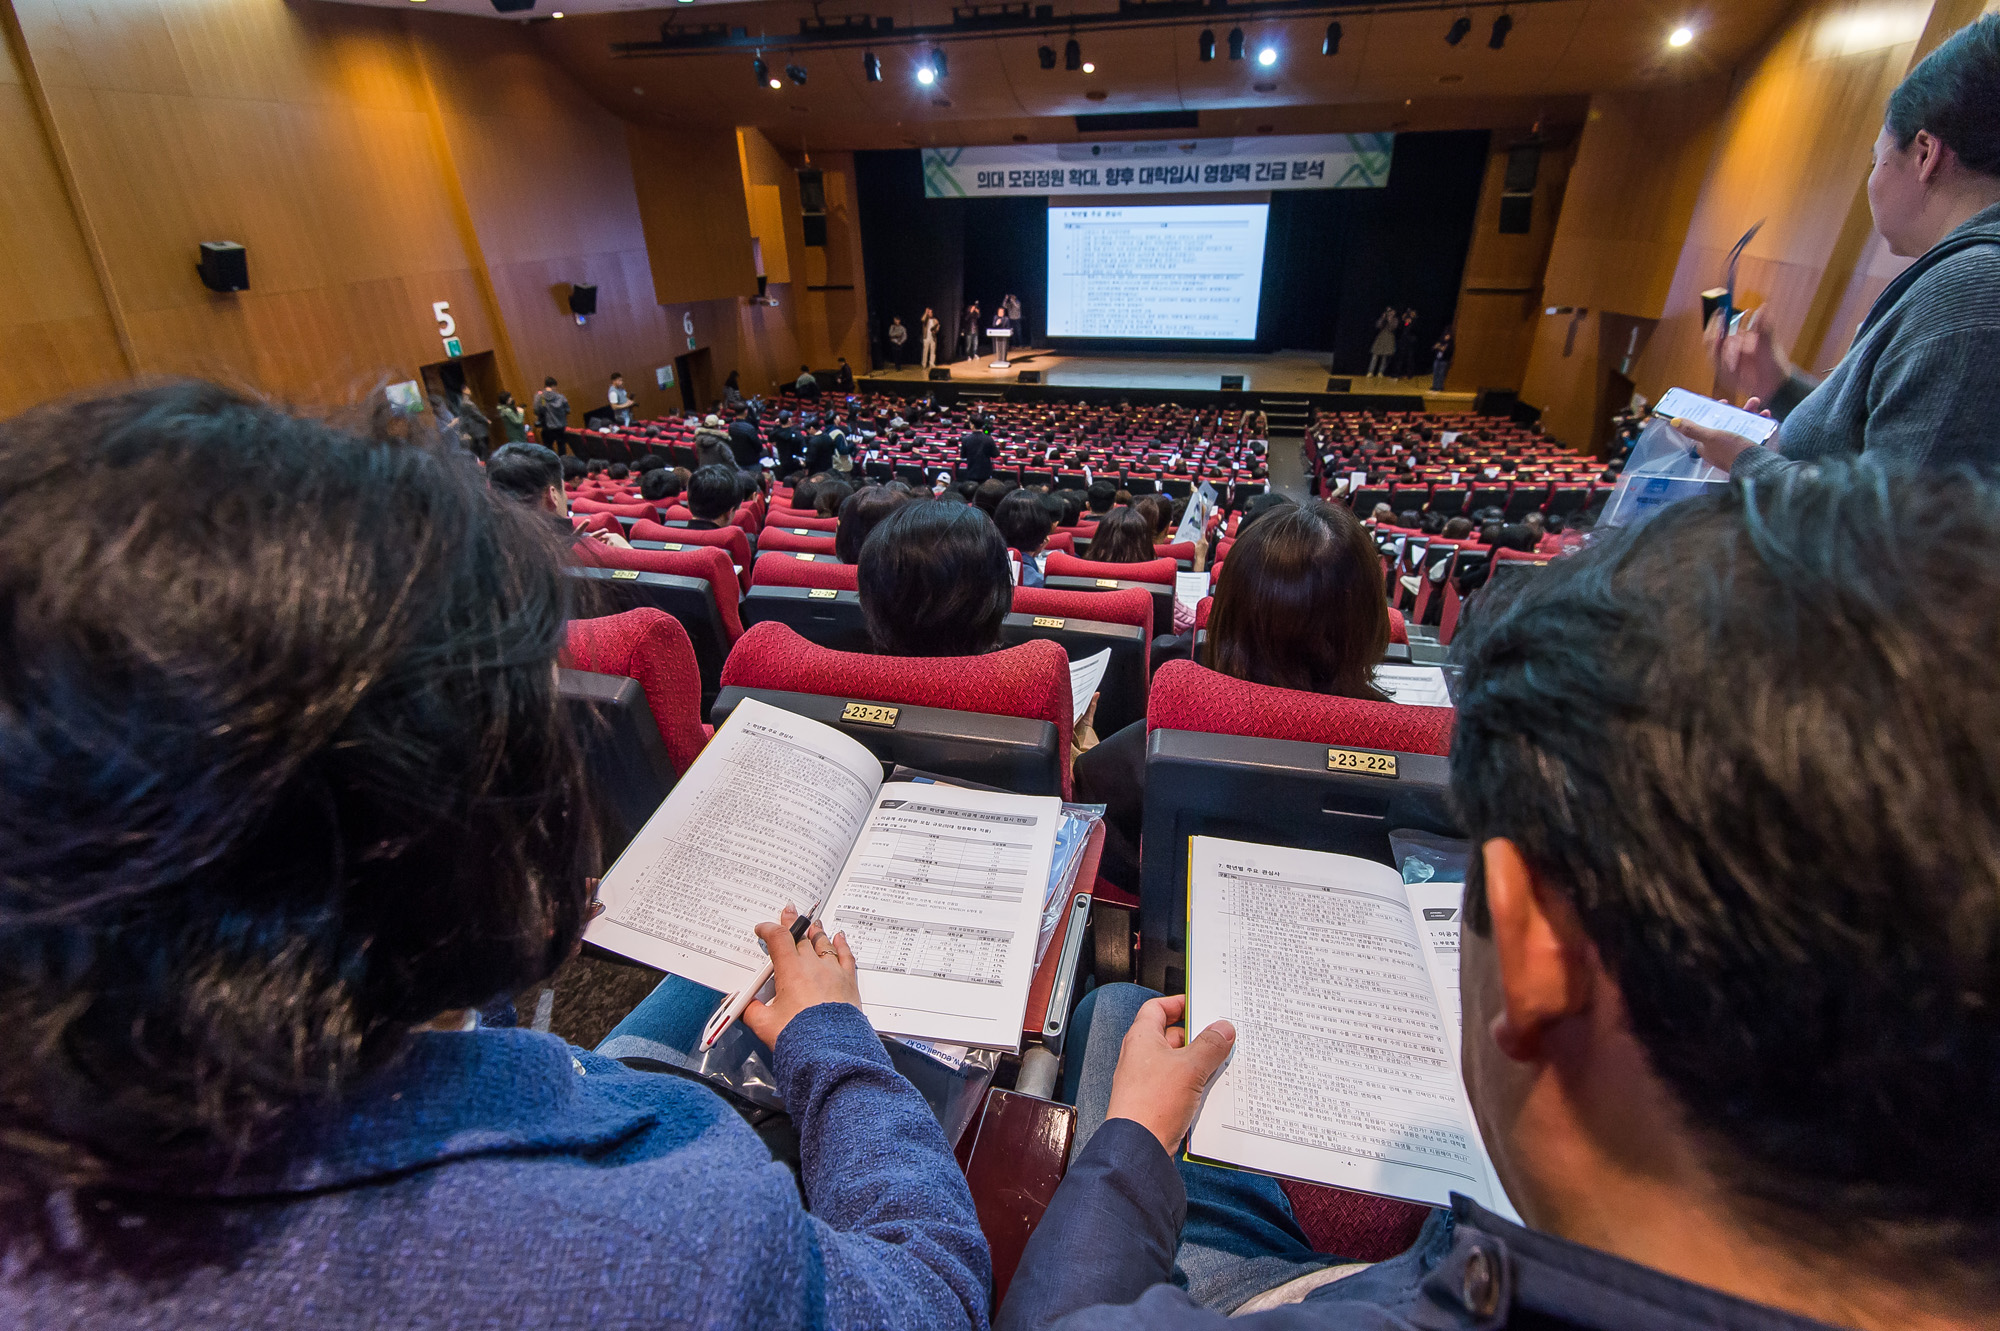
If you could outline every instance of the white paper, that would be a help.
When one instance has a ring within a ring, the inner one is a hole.
[[[1450,1022],[1451,1048],[1456,1051],[1462,1050],[1463,1032],[1462,995],[1460,977],[1460,935],[1464,882],[1431,881],[1405,884],[1405,893],[1418,926],[1432,983],[1439,999],[1439,1005]]]
[[[1208,595],[1210,575],[1206,572],[1176,572],[1175,597],[1177,604],[1184,605],[1192,614],[1202,598]]]
[[[1216,505],[1216,493],[1208,482],[1204,481],[1191,494],[1181,523],[1173,539],[1178,543],[1192,543],[1200,538]]]
[[[752,699],[743,700],[604,877],[598,895],[606,910],[586,929],[586,939],[626,956],[715,988],[732,991],[751,978],[766,960],[753,926],[777,919],[787,903],[805,912],[825,900],[841,871],[881,782],[881,763],[861,745],[832,728]]]
[[[1265,1172],[1441,1206],[1457,1191],[1487,1205],[1497,1193],[1460,1076],[1448,1020],[1432,983],[1423,940],[1398,873],[1387,866],[1350,857],[1199,837],[1191,838],[1187,1030],[1228,1018],[1238,1031],[1233,1056],[1208,1092],[1189,1141],[1188,1155]]]
[[[1366,484],[1367,475],[1366,471],[1350,471],[1349,476],[1349,482],[1350,492],[1356,491]]]
[[[822,918],[828,932],[845,931],[857,962],[863,1010],[880,1033],[1017,1051],[1032,975],[1045,887],[1062,812],[1059,798],[972,790],[925,783],[889,783],[882,787]]]
[[[1737,434],[1761,444],[1777,431],[1779,422],[1679,388],[1670,388],[1654,409],[1654,414],[1667,419],[1684,419],[1700,425]]]
[[[1070,662],[1073,714],[1073,722],[1080,721],[1094,694],[1098,689],[1110,661],[1111,649],[1107,648],[1098,653]]]
[[[1374,684],[1390,696],[1391,701],[1400,704],[1445,707],[1452,706],[1442,669],[1436,666],[1409,666],[1384,664],[1377,667],[1374,673]]]
[[[1440,433],[1439,438],[1440,443],[1447,445],[1454,443],[1459,436],[1460,432],[1454,431],[1445,431]]]

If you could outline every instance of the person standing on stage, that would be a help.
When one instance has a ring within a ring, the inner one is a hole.
[[[900,370],[902,366],[902,357],[909,334],[907,329],[898,316],[894,315],[885,335],[890,346],[890,359],[894,369]]]
[[[962,359],[972,359],[978,357],[983,331],[982,326],[983,312],[978,302],[974,301],[967,307],[962,335],[964,349]]]
[[[566,451],[567,427],[570,406],[565,397],[557,391],[557,379],[552,376],[545,378],[544,388],[538,392],[532,402],[534,417],[541,436],[543,445],[560,456]]]
[[[1391,370],[1392,377],[1401,378],[1409,377],[1415,373],[1415,359],[1417,343],[1416,324],[1418,313],[1413,307],[1404,311],[1401,317],[1397,334],[1395,362]]]
[[[1377,334],[1371,347],[1371,356],[1366,378],[1381,378],[1387,371],[1396,350],[1398,326],[1400,321],[1396,310],[1392,306],[1386,308],[1375,324]]]
[[[1010,326],[1015,330],[1017,347],[1025,345],[1025,329],[1022,321],[1023,315],[1021,302],[1016,295],[1010,293],[1003,298],[1002,307]]]
[[[926,307],[920,320],[921,368],[927,372],[936,365],[937,339],[942,326],[931,307]]]
[[[1455,333],[1453,327],[1448,325],[1433,344],[1432,392],[1442,392],[1455,352]]]

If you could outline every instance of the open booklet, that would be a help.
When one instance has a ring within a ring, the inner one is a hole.
[[[748,698],[736,709],[603,879],[598,895],[606,910],[586,930],[589,942],[726,992],[750,981],[765,959],[753,926],[776,919],[785,905],[818,914],[828,934],[845,931],[855,956],[864,1012],[881,1033],[990,1048],[1018,1049],[1061,812],[1060,800],[927,784],[884,782],[881,764],[865,747],[833,728]]]
[[[1451,1192],[1462,1193],[1504,1216],[1514,1214],[1493,1172],[1464,1090],[1458,1058],[1461,1030],[1458,956],[1462,882],[1404,884],[1394,868],[1360,858],[1195,836],[1190,843],[1187,1030],[1196,1031],[1219,1019],[1231,1020],[1239,1034],[1231,1058],[1208,1092],[1187,1145],[1188,1158],[1433,1205],[1448,1205]]]

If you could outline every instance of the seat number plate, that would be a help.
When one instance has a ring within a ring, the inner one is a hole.
[[[1096,585],[1100,588],[1110,588],[1115,589],[1118,585],[1118,580],[1113,578],[1097,578]]]
[[[620,569],[612,571],[611,576],[612,580],[637,580],[641,574],[637,570]]]
[[[844,707],[840,719],[846,722],[892,727],[896,724],[900,708],[849,701]]]
[[[1327,763],[1329,770],[1355,773],[1394,779],[1398,776],[1396,754],[1346,748],[1329,747]]]
[[[838,596],[837,589],[827,588],[815,588],[809,590],[808,595],[809,599],[834,599]]]
[[[1065,627],[1066,619],[1059,617],[1035,616],[1032,622],[1034,628],[1061,629]]]

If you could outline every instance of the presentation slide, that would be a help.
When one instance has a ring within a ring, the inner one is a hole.
[[[1256,332],[1269,204],[1260,203],[1048,208],[1047,332],[1055,338],[1253,340]]]

